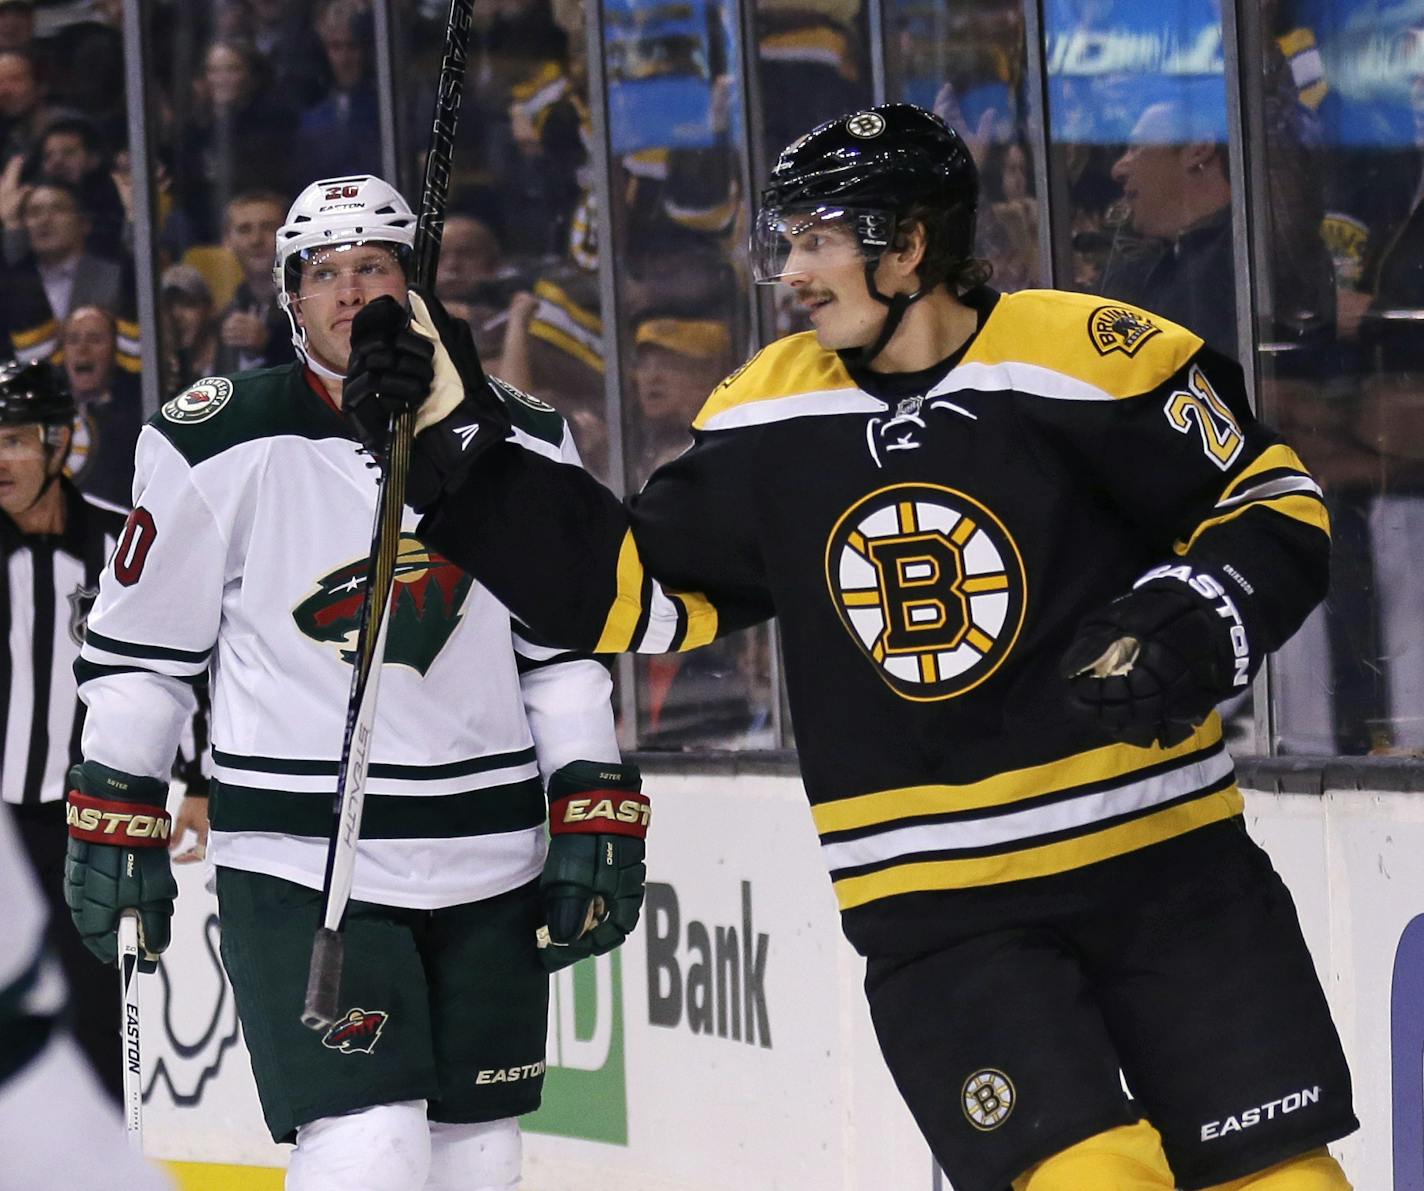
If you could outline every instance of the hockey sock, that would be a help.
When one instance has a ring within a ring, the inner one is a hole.
[[[423,1191],[430,1167],[431,1143],[424,1099],[379,1105],[341,1115],[320,1119],[301,1126],[285,1179],[285,1191]]]
[[[1151,1124],[1144,1120],[1133,1125],[1117,1127],[1087,1138],[1040,1163],[1013,1182],[1013,1191],[1083,1191],[1086,1187],[1099,1191],[1172,1191],[1177,1186],[1161,1147],[1160,1136]]]
[[[431,1169],[424,1191],[518,1191],[522,1161],[522,1137],[515,1117],[479,1123],[460,1123],[430,1122],[431,1148]]]
[[[1330,1156],[1326,1149],[1321,1148],[1243,1178],[1212,1187],[1207,1191],[1352,1191],[1352,1185],[1335,1159]]]

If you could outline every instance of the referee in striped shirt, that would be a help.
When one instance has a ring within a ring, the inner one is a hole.
[[[66,775],[79,760],[83,712],[73,671],[101,571],[124,531],[126,511],[83,494],[61,471],[69,449],[75,406],[62,372],[46,363],[14,363],[0,365],[0,638],[8,647],[0,651],[0,797],[9,805],[50,905],[50,943],[60,956],[70,988],[73,1032],[106,1087],[117,1101],[121,1083],[118,1007],[114,981],[106,977],[69,923],[63,895]],[[179,819],[206,831],[206,799],[188,798]]]

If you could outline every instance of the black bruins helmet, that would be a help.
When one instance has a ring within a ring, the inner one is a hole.
[[[822,124],[783,150],[764,190],[750,249],[757,280],[771,283],[784,275],[790,246],[786,231],[798,231],[814,216],[851,222],[867,262],[873,264],[891,243],[897,221],[914,206],[937,208],[952,215],[942,226],[948,228],[953,242],[944,246],[955,256],[968,259],[972,252],[979,187],[977,167],[964,141],[941,118],[915,105],[898,103],[856,112]]]
[[[14,360],[0,365],[0,426],[39,424],[46,428],[68,426],[75,416],[76,408],[66,377],[62,370],[44,361],[25,362]]]

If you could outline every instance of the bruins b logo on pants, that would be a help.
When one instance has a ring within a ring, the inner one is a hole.
[[[1006,528],[987,508],[957,490],[933,484],[909,483],[882,488],[859,501],[840,518],[829,537],[825,576],[844,625],[880,675],[900,696],[919,702],[955,698],[978,685],[998,668],[1016,640],[1026,609],[1026,580],[1020,552]]]

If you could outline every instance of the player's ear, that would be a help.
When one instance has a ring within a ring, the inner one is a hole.
[[[895,267],[897,273],[907,276],[914,274],[920,267],[923,262],[927,246],[927,236],[923,223],[915,221],[902,226],[898,231],[891,251],[887,254]]]

